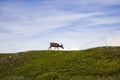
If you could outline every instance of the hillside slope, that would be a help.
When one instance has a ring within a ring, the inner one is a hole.
[[[120,80],[120,47],[97,47],[99,48],[94,48],[85,50],[75,51],[35,51],[21,52],[13,54],[0,54],[0,80]]]

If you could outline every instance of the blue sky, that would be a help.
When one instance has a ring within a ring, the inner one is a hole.
[[[0,0],[0,52],[17,52],[31,50],[44,50],[48,49],[49,45],[50,42],[54,42],[63,43],[65,50],[74,50],[85,49],[93,47],[104,46],[120,46],[120,0]]]

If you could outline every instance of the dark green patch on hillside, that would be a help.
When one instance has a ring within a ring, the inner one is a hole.
[[[77,51],[34,51],[22,52],[14,54],[0,54],[0,80],[120,80],[120,47],[97,47],[99,48],[94,48],[85,50]]]

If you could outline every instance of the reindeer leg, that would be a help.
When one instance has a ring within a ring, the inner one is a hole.
[[[54,51],[56,48],[55,46]]]
[[[51,49],[51,45],[48,49],[48,50]]]

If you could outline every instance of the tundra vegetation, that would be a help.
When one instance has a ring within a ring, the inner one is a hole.
[[[71,51],[56,51],[50,50],[36,51],[32,51],[22,52],[10,54],[0,54],[0,80],[120,80],[120,47],[96,47],[98,48],[93,48],[85,50]]]

